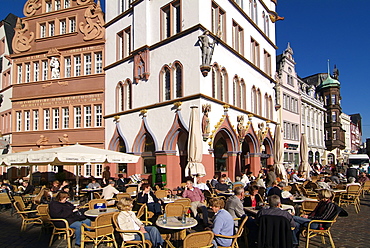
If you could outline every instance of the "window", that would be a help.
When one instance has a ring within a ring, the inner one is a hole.
[[[253,113],[257,113],[257,93],[255,88],[253,85],[251,96],[251,112]]]
[[[48,109],[44,109],[44,130],[49,130],[50,128],[50,110]]]
[[[103,118],[102,111],[102,105],[96,105],[94,106],[95,110],[95,127],[102,127],[102,122]]]
[[[269,15],[266,15],[265,18],[264,22],[265,20],[265,34],[269,37],[270,35],[269,30],[270,32],[269,28],[270,30],[270,24],[269,24],[270,22]]]
[[[85,55],[84,56],[84,74],[86,75],[90,75],[91,73],[91,67],[92,61],[91,54],[87,54]]]
[[[255,65],[259,67],[260,63],[260,59],[259,58],[260,54],[259,49],[259,45],[252,37],[251,40],[251,62]]]
[[[48,78],[48,61],[42,61],[42,80],[47,80]]]
[[[271,75],[271,56],[268,52],[264,50],[264,65],[265,73],[269,75],[270,77]]]
[[[69,8],[70,6],[70,0],[64,0],[64,8]]]
[[[121,12],[121,13],[125,11],[130,8],[130,3],[131,5],[132,0],[120,0],[120,8],[119,8]]]
[[[46,12],[48,12],[52,11],[52,4],[51,0],[49,1],[47,1],[46,4]]]
[[[25,81],[26,83],[30,82],[30,74],[31,73],[30,69],[31,71],[30,67],[30,63],[26,63],[28,64],[25,64]]]
[[[80,76],[81,74],[81,56],[79,55],[75,56],[74,57],[74,76]]]
[[[60,23],[60,34],[66,34],[67,31],[66,20],[61,20]]]
[[[40,24],[40,38],[42,38],[46,37],[46,24],[44,23],[42,24]]]
[[[249,0],[249,15],[252,20],[257,23],[257,5],[255,0]]]
[[[59,0],[55,0],[55,10],[60,10],[61,8],[61,1]]]
[[[31,125],[30,121],[31,121],[30,111],[24,111],[25,118],[24,119],[24,131],[30,131],[30,123]]]
[[[69,128],[69,109],[68,107],[64,107],[63,109],[62,107],[62,116],[63,120],[61,121],[63,121],[62,128],[65,129]]]
[[[18,85],[20,83],[22,83],[22,65],[17,65],[17,81]]]
[[[102,73],[103,71],[102,58],[102,54],[101,52],[99,53],[95,53],[95,73]]]
[[[34,79],[35,83],[37,81],[39,81],[39,62],[35,62],[33,63],[34,67]]]
[[[76,19],[74,18],[69,18],[69,32],[71,33],[76,32]]]
[[[132,102],[131,89],[132,85],[130,80],[126,80],[126,82],[124,83],[120,83],[117,85],[116,98],[117,106],[116,111],[118,112],[120,111],[124,111],[132,108]]]
[[[181,12],[180,1],[176,0],[165,6],[165,7],[161,8],[161,39],[164,39],[176,34],[180,32],[181,30]]]
[[[166,68],[165,66],[163,75],[164,89],[164,100],[170,100],[171,98],[171,77],[170,70],[167,66]]]
[[[290,86],[294,86],[293,77],[293,76],[288,74],[287,77],[287,84],[292,85]]]
[[[175,90],[176,98],[182,97],[183,96],[182,81],[182,66],[180,64],[176,63],[175,68]]]
[[[49,36],[54,36],[55,34],[55,23],[53,22],[49,22]]]
[[[244,54],[244,32],[242,27],[235,22],[233,20],[233,35],[232,33],[233,39],[233,48],[238,52],[241,54]]]
[[[257,101],[256,108],[257,106],[256,113],[261,116],[262,114],[262,99],[260,89],[257,89],[257,96],[256,103]]]
[[[332,94],[334,95],[331,95],[331,104],[334,105],[336,104],[336,95]]]
[[[212,2],[212,31],[215,35],[219,37],[223,40],[225,41],[226,37],[226,31],[225,33],[226,27],[225,29],[226,19],[226,12],[219,7],[215,2]]]
[[[81,126],[81,107],[77,106],[79,107],[74,107],[74,127],[76,128],[80,128]]]
[[[33,130],[36,131],[39,129],[39,112],[38,110],[34,110],[33,113]]]
[[[102,175],[103,169],[103,165],[101,164],[95,164],[95,176],[97,177],[101,177]]]
[[[84,127],[91,127],[92,125],[92,113],[91,106],[85,106],[84,109],[84,119],[85,123]]]
[[[85,175],[84,176],[86,177],[91,176],[91,171],[92,167],[91,169],[92,165],[89,163],[88,163],[84,165],[85,169]]]
[[[117,58],[118,60],[122,59],[130,55],[131,49],[131,27],[129,27],[125,29],[117,34],[117,46],[118,44],[117,51],[118,49]]]
[[[67,57],[63,60],[65,60],[65,77],[71,77],[71,58],[69,57]]]
[[[332,122],[337,122],[337,116],[336,112],[333,111],[332,114]]]
[[[59,123],[60,119],[59,110],[60,109],[57,108],[53,109],[53,129],[59,129]]]

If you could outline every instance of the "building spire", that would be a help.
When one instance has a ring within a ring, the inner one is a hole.
[[[330,60],[328,58],[328,63],[327,61],[328,67],[328,76],[330,76]]]

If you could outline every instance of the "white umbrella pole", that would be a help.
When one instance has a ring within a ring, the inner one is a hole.
[[[77,164],[76,180],[76,194],[78,197],[79,193],[79,164]]]

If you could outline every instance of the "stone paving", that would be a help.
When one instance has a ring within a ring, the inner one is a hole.
[[[337,223],[335,223],[332,229],[332,233],[335,244],[337,248],[366,248],[370,247],[370,217],[370,194],[367,194],[364,199],[361,199],[361,210],[359,214],[355,213],[354,206],[349,206],[345,208],[349,215],[348,217],[339,217]],[[17,214],[11,215],[10,210],[0,213],[0,248],[46,248],[50,239],[51,231],[42,231],[40,226],[35,225],[27,228],[27,229],[24,233],[20,233],[21,219]],[[321,244],[321,240],[319,237],[315,237],[310,244],[310,247],[330,247],[328,240],[326,245]],[[55,239],[52,246],[54,248],[62,248],[67,247],[66,241],[62,239]],[[305,239],[301,237],[300,248],[305,247]],[[105,245],[100,245],[99,248],[105,248]],[[90,245],[84,246],[89,248],[94,246]]]

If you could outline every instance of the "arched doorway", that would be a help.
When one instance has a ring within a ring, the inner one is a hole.
[[[180,132],[177,140],[176,151],[176,155],[177,153],[179,157],[179,161],[181,169],[181,182],[185,182],[186,181],[185,172],[185,168],[187,164],[187,146],[188,134],[184,132]]]
[[[273,165],[272,146],[272,143],[270,139],[265,138],[261,147],[261,159],[260,157],[262,167],[267,168],[269,164],[270,165]]]
[[[244,140],[242,144],[241,162],[241,170],[243,173],[251,171],[250,170],[250,162],[251,164],[250,158],[250,154],[251,152],[248,141],[246,140]]]
[[[219,134],[216,137],[216,141],[214,144],[214,169],[216,174],[221,174],[222,172],[227,171],[228,166],[227,161],[227,152],[228,152],[226,140],[221,136],[223,135]]]
[[[117,138],[119,139],[118,144],[118,151],[124,153],[126,153],[127,152],[126,145],[124,141],[121,137]],[[119,174],[123,173],[127,173],[127,163],[119,163],[118,166],[117,170]]]
[[[152,166],[156,164],[155,148],[155,144],[153,139],[150,135],[146,134],[145,137],[144,147],[143,151],[141,155],[143,159],[144,170],[144,174],[151,174],[152,172]]]

